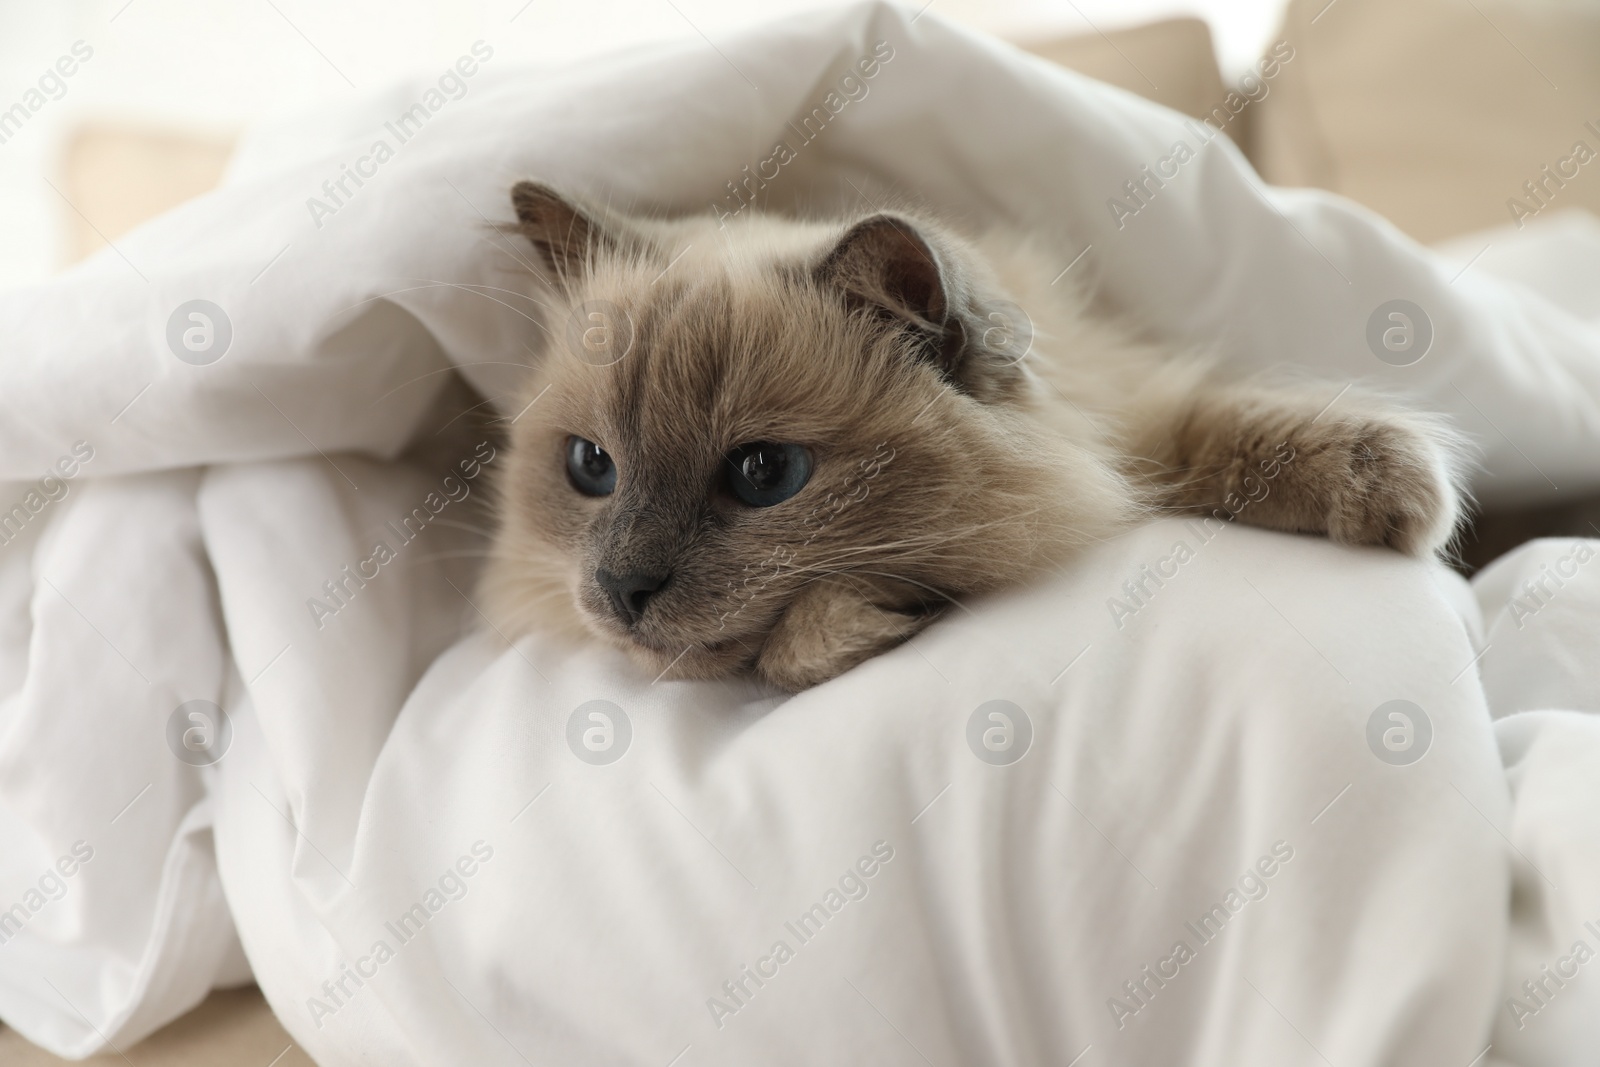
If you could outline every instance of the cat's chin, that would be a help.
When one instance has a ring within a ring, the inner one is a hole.
[[[591,624],[590,629],[605,642],[619,648],[658,680],[701,680],[722,678],[749,672],[761,648],[761,639],[730,638],[714,642],[676,642],[658,639],[646,640],[632,634],[621,634],[610,628]]]
[[[785,607],[770,627],[710,642],[620,631],[606,622],[588,621],[592,631],[609,643],[624,650],[657,680],[708,680],[752,673],[780,690],[798,692],[826,682],[866,660],[905,641],[940,614],[921,606],[913,610],[875,604],[866,594],[874,590],[856,582],[811,582]],[[888,601],[892,594],[906,592],[895,583],[880,583],[876,591]]]
[[[691,644],[669,651],[631,641],[621,642],[630,656],[658,678],[668,680],[717,679],[747,673],[756,655],[749,645],[734,640],[710,644]]]
[[[921,609],[909,612],[876,606],[852,586],[841,583],[813,583],[789,603],[770,628],[712,642],[683,641],[629,631],[624,633],[602,623],[590,623],[591,629],[609,643],[624,650],[656,680],[712,680],[752,673],[780,690],[798,692],[826,682],[862,662],[905,641],[939,614]]]

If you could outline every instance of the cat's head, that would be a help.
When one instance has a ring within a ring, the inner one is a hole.
[[[822,681],[913,633],[952,600],[1014,581],[1062,543],[1103,532],[1114,519],[1104,491],[1111,472],[1043,427],[1034,412],[1037,383],[1019,358],[1014,306],[1004,304],[969,247],[926,221],[892,213],[827,224],[757,216],[722,226],[710,218],[667,221],[627,218],[576,202],[541,184],[523,182],[512,191],[521,230],[532,244],[546,308],[542,355],[510,427],[510,452],[500,485],[500,525],[484,587],[492,615],[508,637],[535,628],[580,628],[624,648],[666,677],[712,677],[751,669],[789,690]]]

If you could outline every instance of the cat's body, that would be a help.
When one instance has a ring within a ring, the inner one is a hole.
[[[1090,309],[1050,257],[1000,233],[970,245],[929,220],[881,213],[857,221],[803,222],[751,214],[723,228],[715,219],[631,220],[576,206],[546,187],[523,182],[512,197],[545,281],[547,347],[514,423],[499,499],[499,525],[483,588],[488,615],[507,637],[534,630],[605,638],[668,677],[706,677],[751,670],[787,690],[817,684],[912,635],[951,601],[1016,583],[1159,509],[1212,512],[1264,526],[1431,554],[1450,538],[1459,508],[1452,437],[1432,419],[1346,398],[1330,407],[1338,388],[1267,389],[1222,381],[1203,362],[1142,341]]]

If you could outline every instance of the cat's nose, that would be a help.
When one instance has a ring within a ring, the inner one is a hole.
[[[608,594],[617,616],[625,625],[631,626],[637,623],[642,616],[649,599],[666,584],[670,573],[665,571],[655,572],[636,571],[615,575],[604,568],[598,568],[594,575],[596,581]]]

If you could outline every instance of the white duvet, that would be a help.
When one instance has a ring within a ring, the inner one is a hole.
[[[64,1056],[125,1047],[225,984],[255,978],[296,1040],[322,1064],[1336,1064],[1580,1064],[1600,1042],[1600,563],[1588,542],[1536,542],[1466,585],[1441,567],[1310,539],[1169,519],[1087,552],[1060,575],[964,608],[906,646],[792,699],[750,685],[653,681],[614,652],[504,643],[474,612],[468,503],[497,459],[472,439],[448,470],[396,460],[407,444],[439,435],[432,406],[456,365],[509,415],[517,374],[537,353],[512,242],[493,233],[513,180],[532,175],[654,209],[735,211],[747,172],[776,175],[761,196],[774,206],[828,205],[905,189],[973,222],[1003,221],[1053,238],[1111,304],[1165,337],[1213,348],[1243,368],[1290,366],[1326,379],[1330,400],[1354,380],[1451,413],[1481,446],[1483,499],[1548,499],[1600,485],[1600,335],[1589,321],[1487,272],[1425,253],[1375,217],[1330,195],[1262,188],[1235,150],[1171,113],[907,10],[872,4],[771,26],[710,48],[700,39],[564,69],[499,69],[491,41],[465,43],[450,73],[248,146],[230,182],[58,280],[0,295],[0,698],[0,1019]],[[1394,299],[1420,307],[1431,337],[1419,362],[1368,346],[1369,319]],[[1187,140],[1195,153],[1127,212],[1107,203]]]

